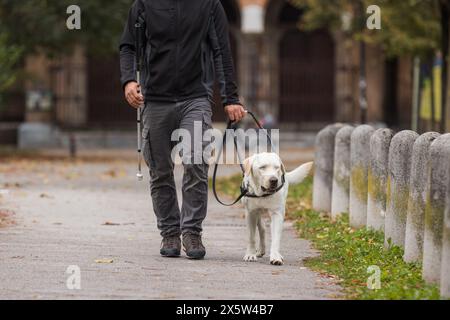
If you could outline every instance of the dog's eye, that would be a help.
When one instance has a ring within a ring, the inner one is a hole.
[[[258,168],[261,170],[263,170],[267,169],[267,166],[265,165]]]
[[[275,166],[274,168],[275,170],[279,170],[281,168],[279,166]]]

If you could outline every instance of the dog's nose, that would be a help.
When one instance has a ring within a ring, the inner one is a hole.
[[[272,187],[276,187],[278,184],[278,179],[276,177],[272,177],[272,179],[271,177],[269,181],[271,186]]]

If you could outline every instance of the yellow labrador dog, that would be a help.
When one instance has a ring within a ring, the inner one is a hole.
[[[257,261],[257,258],[265,256],[265,230],[262,218],[263,213],[268,212],[271,217],[271,235],[272,239],[270,253],[270,263],[273,265],[283,265],[283,258],[280,252],[280,246],[285,215],[285,206],[288,193],[289,184],[297,184],[302,182],[307,176],[311,170],[313,164],[312,162],[304,164],[293,171],[287,173],[279,156],[275,153],[260,153],[252,156],[244,161],[244,173],[243,187],[247,189],[251,197],[244,197],[242,200],[246,210],[246,218],[248,230],[248,242],[247,251],[244,257],[244,261],[251,262]],[[259,231],[259,245],[256,249],[256,227]]]

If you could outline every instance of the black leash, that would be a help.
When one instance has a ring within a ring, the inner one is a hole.
[[[281,185],[271,193],[258,196],[250,193],[248,189],[242,183],[240,189],[241,192],[237,199],[233,202],[228,204],[221,201],[218,195],[216,187],[217,169],[218,171],[219,162],[223,152],[223,148],[226,142],[227,133],[229,129],[236,130],[236,125],[233,121],[229,121],[226,128],[222,143],[218,152],[214,168],[212,180],[212,185],[213,193],[215,198],[221,205],[229,207],[234,205],[238,203],[241,199],[245,197],[254,198],[265,198],[270,196],[276,193],[282,189],[285,183],[285,178],[283,174],[283,180]],[[259,129],[264,130],[273,151],[273,144],[271,139],[265,128],[261,124],[253,113],[249,111],[247,112],[252,118]],[[236,136],[234,136],[234,143],[236,151],[238,152],[238,147],[237,143]],[[243,178],[245,174],[244,168],[240,160],[240,165],[242,172]]]
[[[230,120],[227,125],[223,138],[222,144],[220,146],[216,160],[216,162],[214,168],[212,180],[212,185],[213,193],[215,198],[221,205],[225,206],[230,207],[236,204],[237,203],[244,197],[248,194],[248,190],[243,190],[242,184],[241,187],[241,193],[239,197],[232,203],[228,204],[221,201],[217,193],[216,187],[217,169],[218,171],[219,162],[223,152],[223,148],[226,142],[227,133],[229,129],[231,129],[235,130],[235,127],[233,127],[233,122]],[[243,163],[239,163],[244,176],[245,171],[242,164]],[[236,137],[234,137],[234,143],[236,150],[237,148],[237,144]]]

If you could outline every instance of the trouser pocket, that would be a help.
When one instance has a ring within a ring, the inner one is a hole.
[[[149,168],[151,168],[153,160],[152,159],[152,155],[150,139],[150,132],[149,128],[145,128],[145,126],[142,133],[143,145],[143,156],[144,160]]]
[[[204,132],[212,128],[212,113],[210,109],[209,109],[203,113],[203,132]]]
[[[202,152],[203,164],[208,165],[213,161],[213,156],[212,139],[213,135],[211,131],[209,131],[213,128],[212,125],[212,112],[211,107],[209,107],[202,113],[203,131],[202,133],[203,135]],[[205,133],[208,131],[206,135]]]

